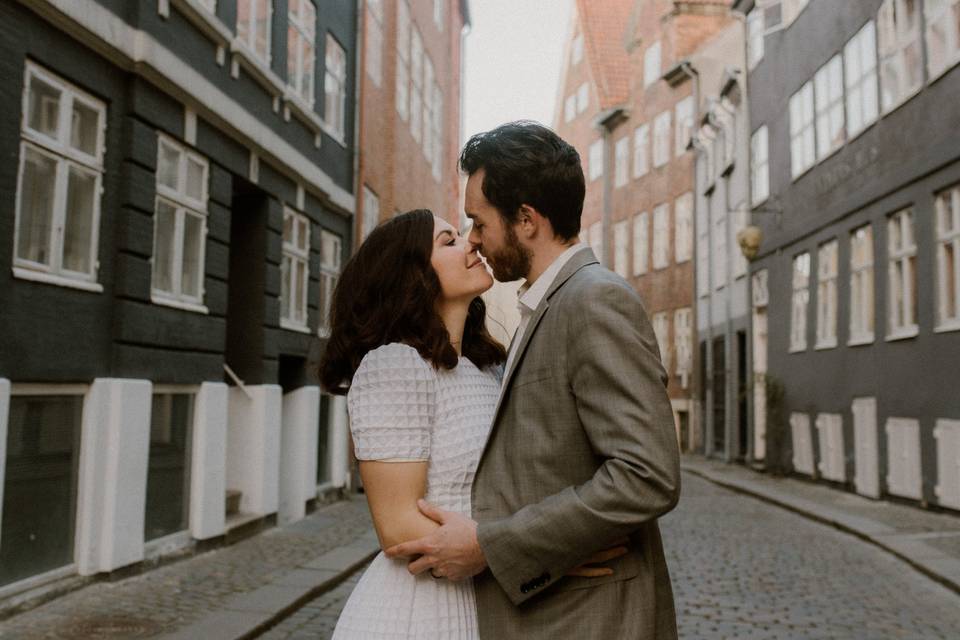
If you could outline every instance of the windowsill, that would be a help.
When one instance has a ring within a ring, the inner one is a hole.
[[[306,334],[310,334],[311,332],[310,328],[307,326],[293,321],[285,318],[280,318],[280,327],[284,329],[297,332]]]
[[[43,587],[48,584],[76,575],[77,571],[77,567],[75,563],[61,567],[33,576],[28,577],[12,583],[0,587],[0,598],[6,600],[15,596],[31,590]]]
[[[269,58],[266,62],[255,55],[240,39],[234,38],[230,43],[230,52],[233,56],[233,63],[234,67],[231,72],[232,77],[238,77],[236,66],[238,62],[242,64],[256,81],[272,95],[276,97],[284,95],[286,86],[282,79],[269,67]]]
[[[104,288],[100,283],[80,280],[55,274],[37,271],[28,268],[18,267],[13,267],[13,273],[16,278],[42,283],[49,284],[91,292],[102,293]]]
[[[755,209],[767,203],[770,197],[769,193],[761,199],[756,201],[751,200],[751,209]]]
[[[344,134],[334,129],[314,111],[313,107],[307,103],[288,86],[284,88],[283,98],[285,105],[284,119],[289,120],[289,113],[291,109],[309,126],[313,129],[316,134],[325,133],[342,147],[346,148],[346,142]],[[320,148],[320,136],[316,135],[315,145]]]
[[[925,85],[921,82],[919,86],[909,91],[897,102],[884,111],[881,103],[880,107],[881,111],[879,118],[883,118],[891,114],[907,103],[921,92]],[[878,94],[878,99],[882,100],[882,96]]]
[[[889,334],[885,337],[885,341],[889,342],[908,339],[916,337],[919,333],[917,324],[897,330],[893,334]]]
[[[155,539],[144,542],[144,560],[150,560],[174,553],[192,545],[192,539],[189,530],[184,530]]]
[[[233,40],[234,35],[230,30],[215,14],[211,12],[197,0],[171,0],[180,12],[195,26],[218,46],[226,47]]]
[[[935,327],[934,330],[935,333],[944,333],[956,331],[960,331],[960,319],[954,319],[947,321],[943,322]]]
[[[869,334],[850,338],[847,343],[847,346],[860,346],[873,344],[875,339],[873,334]]]
[[[795,183],[817,166],[818,162],[815,160],[812,164],[804,169],[798,174],[791,176],[791,182]]]
[[[788,351],[788,353],[792,354],[803,353],[807,351],[806,345],[802,346],[791,346]]]
[[[827,160],[838,153],[842,149],[846,146],[847,140],[843,139],[845,140],[835,147],[829,150],[822,156],[818,155],[815,164],[819,164]]]
[[[928,86],[934,83],[942,77],[960,62],[960,51],[953,58],[947,61],[942,69],[935,74],[930,74],[927,83]],[[929,67],[927,70],[929,75]]]
[[[835,336],[834,338],[820,342],[817,342],[814,347],[814,350],[819,351],[832,349],[837,347],[837,340]]]
[[[151,302],[155,304],[208,315],[209,311],[205,305],[189,301],[176,299],[167,297],[154,291],[151,294]]]

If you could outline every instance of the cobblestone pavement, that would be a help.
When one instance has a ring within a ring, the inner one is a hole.
[[[736,638],[780,640],[817,640],[956,639],[960,628],[960,597],[925,577],[887,553],[853,537],[774,506],[716,486],[696,476],[685,474],[682,500],[678,509],[663,520],[662,527],[676,596],[680,637],[693,640]],[[324,640],[330,637],[337,616],[360,575],[360,571],[334,590],[322,595],[261,637],[267,640]]]
[[[152,637],[174,631],[217,609],[231,597],[254,590],[269,583],[272,579],[368,532],[371,524],[365,499],[361,495],[324,507],[293,525],[274,528],[236,544],[205,553],[116,582],[99,582],[0,623],[0,638],[22,640],[82,639],[87,640]]]

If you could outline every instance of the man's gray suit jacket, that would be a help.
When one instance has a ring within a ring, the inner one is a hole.
[[[504,384],[491,431],[472,486],[472,503],[479,541],[490,569],[474,577],[481,637],[486,640],[511,638],[668,640],[677,637],[673,596],[656,519],[677,505],[680,486],[679,455],[672,412],[655,336],[637,293],[622,278],[599,265],[591,250],[577,252],[562,269],[529,321]],[[624,536],[629,538],[629,553],[608,563],[615,574],[598,578],[563,577],[567,571]]]

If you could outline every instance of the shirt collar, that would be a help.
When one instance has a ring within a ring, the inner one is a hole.
[[[578,242],[567,249],[557,257],[531,286],[525,282],[518,290],[518,306],[522,315],[530,314],[537,308],[555,280],[560,271],[573,256],[580,251],[587,248],[586,244]]]

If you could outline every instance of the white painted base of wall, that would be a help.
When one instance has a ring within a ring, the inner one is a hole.
[[[330,411],[330,425],[329,443],[331,459],[331,484],[338,488],[351,489],[351,483],[350,470],[349,433],[347,404],[345,396],[333,396]]]
[[[854,424],[855,474],[854,481],[857,493],[876,499],[880,499],[879,444],[876,399],[872,397],[854,398],[852,405],[852,411]]]
[[[6,449],[8,438],[8,427],[11,384],[8,379],[0,378],[0,519],[2,519],[2,512],[4,492],[5,466],[7,455]]]
[[[228,406],[229,388],[225,383],[204,382],[195,398],[191,459],[189,528],[193,539],[204,540],[225,534],[225,508]]]
[[[241,491],[240,511],[247,514],[262,516],[277,513],[279,497],[279,472],[281,421],[281,388],[275,384],[258,386],[234,387],[229,388],[227,438],[226,488]]]
[[[144,559],[144,528],[152,394],[152,384],[145,380],[101,378],[94,381],[84,401],[79,468],[75,557],[80,575],[88,575],[113,570]]]
[[[302,519],[306,514],[306,502],[316,496],[317,453],[320,399],[320,389],[316,386],[305,386],[284,395],[282,399],[282,424],[280,458],[280,486],[278,524],[285,524]]]

